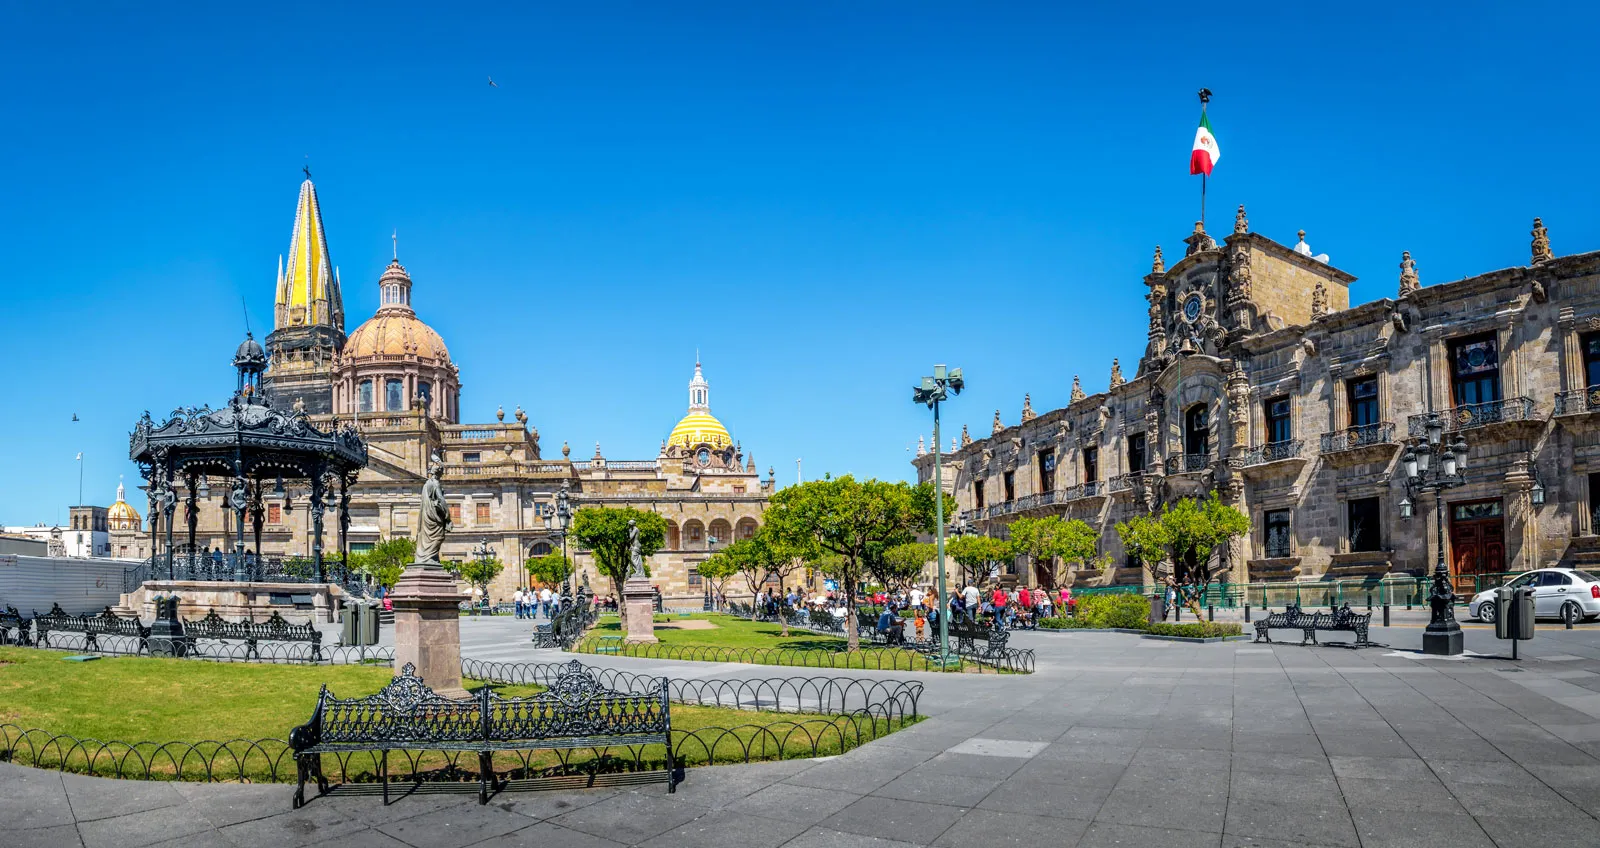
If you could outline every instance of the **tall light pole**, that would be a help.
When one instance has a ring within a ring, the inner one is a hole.
[[[567,560],[567,537],[572,515],[570,504],[570,486],[568,480],[563,480],[561,488],[557,494],[554,516],[545,515],[545,526],[547,531],[558,534],[561,540],[561,549],[563,560],[570,569],[565,581],[564,593],[569,596],[573,595],[572,582],[574,569]]]
[[[1464,653],[1463,633],[1454,615],[1455,595],[1451,587],[1445,556],[1445,533],[1443,490],[1463,485],[1468,447],[1463,437],[1457,433],[1453,442],[1443,443],[1443,422],[1437,413],[1430,413],[1425,438],[1417,439],[1408,445],[1402,459],[1403,471],[1406,477],[1407,495],[1399,504],[1402,519],[1410,521],[1416,508],[1410,496],[1430,487],[1434,492],[1437,542],[1436,562],[1430,595],[1431,619],[1423,634],[1423,652],[1429,654],[1452,656]],[[1433,454],[1438,454],[1438,465],[1433,464]]]
[[[943,364],[935,364],[933,377],[923,377],[913,391],[914,403],[924,404],[933,411],[934,421],[933,437],[934,491],[936,519],[936,555],[938,578],[939,616],[939,658],[941,666],[950,664],[951,658],[948,647],[948,610],[944,536],[944,523],[941,452],[940,447],[940,405],[951,393],[959,394],[965,386],[960,368],[949,369]]]

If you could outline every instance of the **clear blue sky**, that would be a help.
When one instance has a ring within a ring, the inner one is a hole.
[[[489,421],[497,405],[525,407],[552,457],[566,439],[577,456],[650,457],[684,408],[696,347],[704,359],[715,414],[782,483],[827,472],[904,478],[917,435],[932,426],[909,387],[937,361],[965,367],[971,389],[947,406],[947,427],[986,433],[995,407],[1014,423],[1026,391],[1039,411],[1064,404],[1075,372],[1090,392],[1104,388],[1113,355],[1130,375],[1144,343],[1143,278],[1155,243],[1175,253],[1197,214],[1199,183],[1186,170],[1202,84],[1216,91],[1211,119],[1224,154],[1211,183],[1212,230],[1226,229],[1237,203],[1247,202],[1253,229],[1291,245],[1297,229],[1358,281],[1355,301],[1392,294],[1401,250],[1413,251],[1425,285],[1526,262],[1531,217],[1543,215],[1558,254],[1599,249],[1593,13],[1573,4],[1302,4],[1234,5],[829,3],[627,4],[265,4],[9,4],[0,7],[0,237],[5,273],[0,333],[7,413],[0,417],[0,523],[60,521],[78,493],[77,451],[85,452],[86,501],[107,504],[126,462],[126,434],[142,411],[225,400],[232,384],[229,355],[243,334],[242,295],[258,337],[270,329],[276,258],[286,250],[301,166],[310,158],[352,329],[371,314],[394,228],[420,315],[442,333],[463,372],[463,420]]]

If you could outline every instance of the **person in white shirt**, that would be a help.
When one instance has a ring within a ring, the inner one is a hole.
[[[539,600],[544,614],[548,619],[550,616],[550,603],[552,595],[551,591],[547,586],[539,591]]]
[[[513,597],[514,605],[514,614],[516,619],[522,619],[524,616],[524,595],[522,590],[519,586],[514,593]]]
[[[924,597],[924,593],[920,587],[912,589],[909,594],[909,606],[914,607],[920,607]]]

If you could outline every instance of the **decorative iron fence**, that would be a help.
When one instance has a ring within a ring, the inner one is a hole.
[[[1209,454],[1185,454],[1178,456],[1168,457],[1165,462],[1166,474],[1175,474],[1205,471],[1211,467],[1212,459]]]
[[[599,617],[589,597],[581,592],[576,601],[569,597],[563,597],[560,611],[551,621],[537,625],[533,639],[535,647],[570,649],[596,621]]]
[[[1375,424],[1353,426],[1336,432],[1326,433],[1321,436],[1321,453],[1333,453],[1370,445],[1394,443],[1394,425],[1390,422],[1380,422]]]
[[[1247,466],[1257,465],[1299,457],[1303,450],[1303,441],[1295,439],[1269,443],[1258,446],[1246,452],[1243,459],[1243,464]]]
[[[1489,402],[1460,405],[1448,410],[1429,412],[1411,416],[1408,420],[1408,434],[1413,437],[1425,436],[1430,422],[1436,420],[1442,425],[1445,432],[1454,432],[1501,422],[1531,420],[1535,418],[1535,405],[1530,397],[1514,397]]]
[[[241,557],[236,553],[200,553],[190,554],[157,555],[137,567],[124,571],[124,592],[132,592],[146,580],[233,582],[256,582],[298,584],[337,584],[348,593],[360,597],[366,596],[370,589],[364,576],[351,570],[340,556],[324,557],[320,580],[315,561],[309,557],[256,556],[248,553]]]
[[[1600,386],[1555,393],[1554,415],[1562,415],[1577,414],[1594,411],[1600,411]]]

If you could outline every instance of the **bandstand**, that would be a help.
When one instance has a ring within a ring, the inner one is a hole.
[[[193,596],[184,607],[208,603],[253,616],[269,603],[275,586],[322,584],[320,606],[332,607],[332,585],[341,587],[340,594],[365,592],[363,582],[346,567],[350,490],[368,459],[367,444],[351,425],[324,431],[313,425],[300,409],[282,410],[260,388],[267,360],[263,347],[249,336],[236,350],[237,390],[220,409],[186,407],[175,410],[167,421],[157,425],[146,411],[130,435],[130,458],[141,468],[150,501],[151,560],[125,581],[125,593],[144,587],[146,595],[170,592]],[[311,543],[307,558],[261,556],[266,494],[283,497],[286,483],[308,491]],[[201,510],[210,502],[213,486],[221,488],[221,508],[233,514],[231,551],[207,553],[195,544]],[[330,505],[337,510],[337,557],[324,556],[324,516]],[[184,528],[176,528],[180,494],[183,501]],[[246,544],[247,531],[253,536],[254,546]]]

